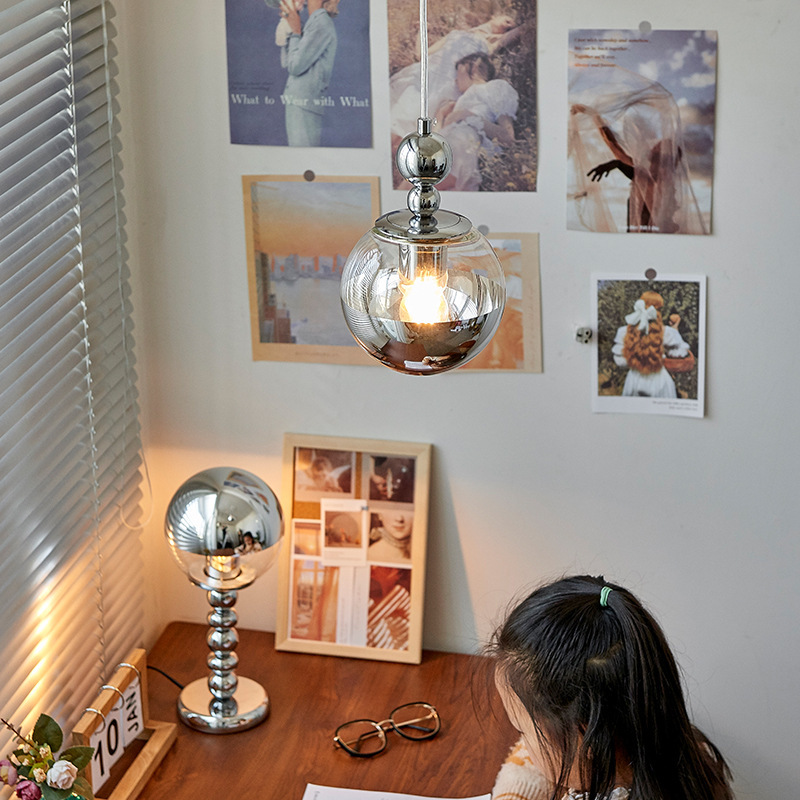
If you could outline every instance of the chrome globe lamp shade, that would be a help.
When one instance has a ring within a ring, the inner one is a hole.
[[[374,227],[359,240],[344,265],[340,287],[340,297],[345,320],[355,338],[365,351],[391,369],[407,374],[432,375],[460,366],[476,356],[490,340],[500,321],[506,300],[504,271],[490,243],[463,215],[439,209],[440,194],[435,185],[449,174],[453,153],[445,138],[433,131],[434,121],[427,116],[427,28],[425,0],[420,1],[421,81],[421,109],[417,132],[407,135],[399,144],[395,158],[400,174],[413,185],[407,196],[407,210],[390,212],[376,220]]]
[[[207,635],[209,676],[186,685],[178,699],[178,713],[183,722],[194,729],[209,733],[230,733],[249,729],[265,720],[269,712],[269,700],[263,687],[256,681],[236,676],[238,635],[235,627],[237,616],[234,610],[238,591],[252,584],[275,561],[283,533],[283,515],[279,501],[268,485],[251,473],[227,467],[217,467],[198,473],[183,483],[172,497],[166,513],[165,532],[173,557],[192,583],[205,590],[211,609],[208,618],[210,628]]]

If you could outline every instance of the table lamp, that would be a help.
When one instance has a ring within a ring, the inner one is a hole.
[[[283,531],[283,517],[280,503],[269,486],[253,474],[240,469],[217,467],[200,472],[183,483],[172,497],[166,513],[165,532],[173,557],[192,583],[206,590],[211,610],[208,616],[210,627],[206,640],[211,651],[207,659],[211,672],[208,677],[195,680],[182,690],[178,703],[179,718],[188,726],[207,733],[231,733],[249,729],[265,720],[269,712],[269,700],[263,687],[255,681],[236,676],[238,635],[235,626],[237,618],[234,608],[238,591],[252,584],[275,561]]]

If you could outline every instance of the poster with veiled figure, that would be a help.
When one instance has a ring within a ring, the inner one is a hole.
[[[711,234],[716,87],[717,32],[712,30],[651,30],[643,23],[642,30],[571,30],[569,36],[569,60],[567,196],[567,229],[597,232],[684,234]]]
[[[411,663],[420,663],[421,652],[431,444],[293,434],[284,435],[283,506],[290,521],[291,543],[281,551],[276,649]]]

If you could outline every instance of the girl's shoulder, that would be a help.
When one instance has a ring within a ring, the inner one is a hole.
[[[493,800],[549,800],[552,793],[552,788],[542,772],[533,764],[521,738],[510,750],[497,775],[491,796]]]

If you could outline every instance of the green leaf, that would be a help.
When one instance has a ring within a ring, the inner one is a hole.
[[[71,794],[73,790],[58,789],[50,786],[46,783],[42,783],[40,786],[42,793],[42,800],[63,800]]]
[[[85,768],[90,762],[93,756],[94,748],[89,746],[73,746],[66,749],[60,754],[59,759],[69,761],[75,765],[79,769]]]
[[[34,741],[40,745],[48,744],[53,752],[55,754],[61,746],[63,741],[63,734],[61,728],[55,720],[46,714],[41,714],[38,719],[34,727],[33,736]]]
[[[80,776],[76,778],[71,790],[73,794],[86,799],[87,800],[94,800],[94,797],[91,785],[88,780]]]

